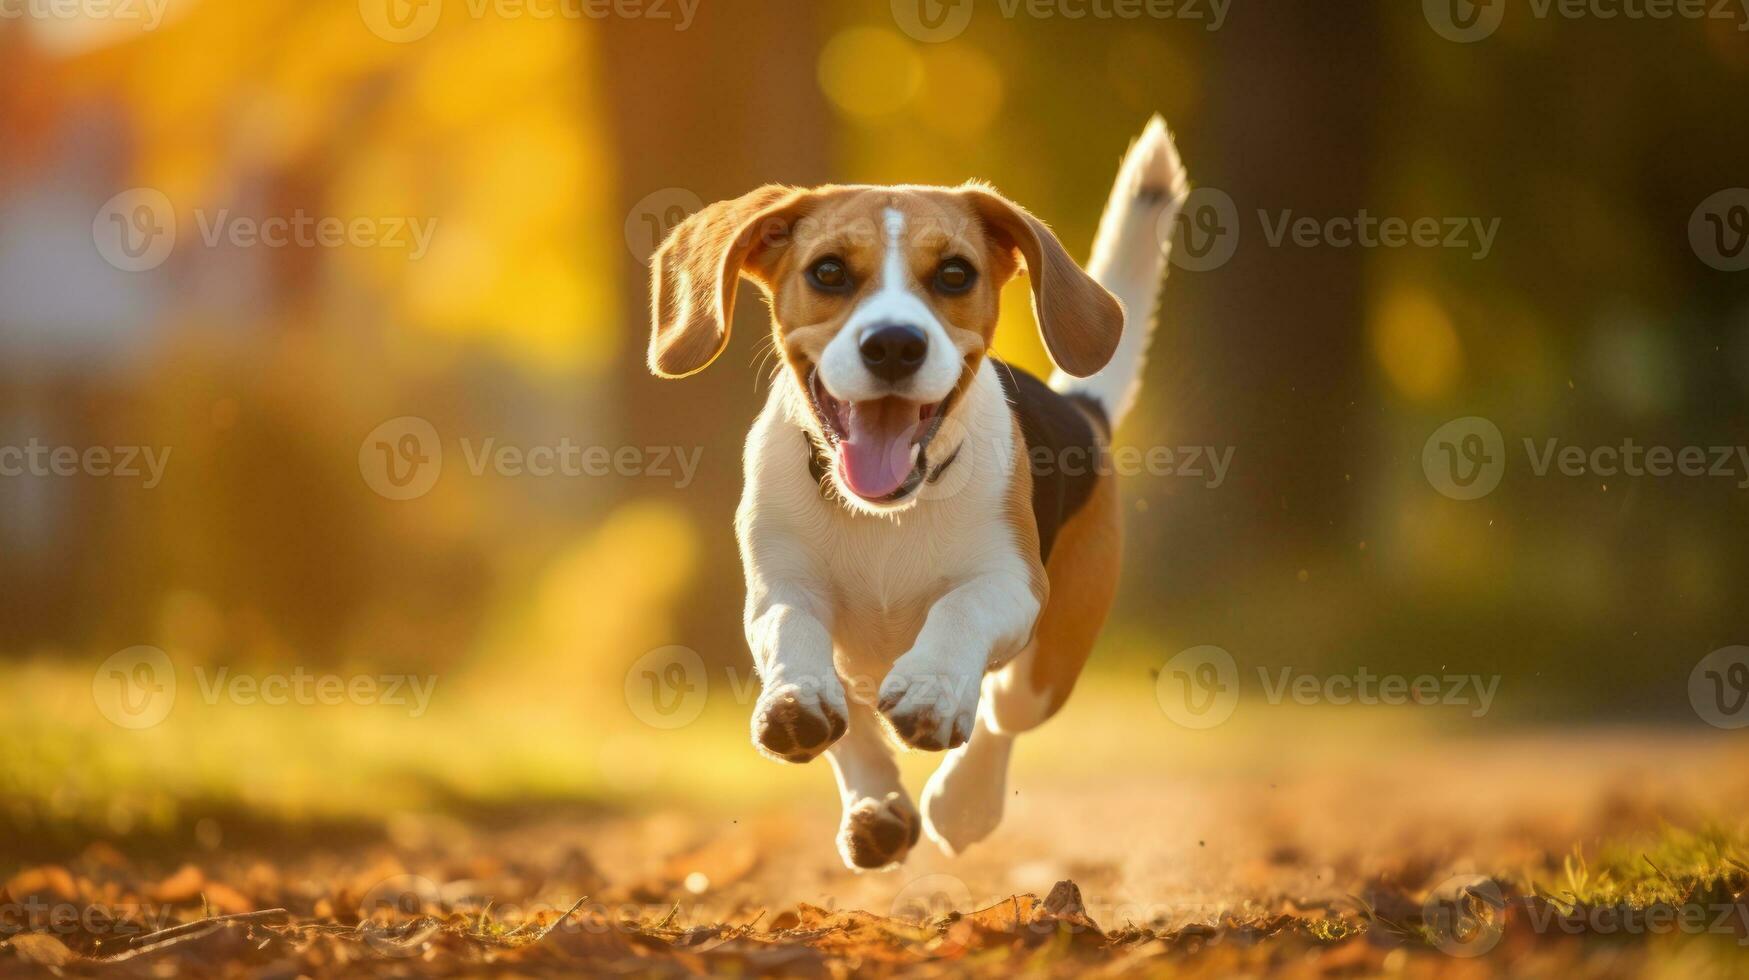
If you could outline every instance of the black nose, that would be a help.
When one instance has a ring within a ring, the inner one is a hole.
[[[860,345],[861,356],[866,367],[876,376],[890,382],[896,382],[915,373],[922,364],[927,354],[927,339],[922,330],[914,326],[898,324],[881,324],[870,328],[863,334]]]

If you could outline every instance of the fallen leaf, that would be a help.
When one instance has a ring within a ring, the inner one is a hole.
[[[77,959],[76,955],[55,937],[44,933],[25,933],[14,937],[5,944],[27,963],[50,967],[62,967]]]

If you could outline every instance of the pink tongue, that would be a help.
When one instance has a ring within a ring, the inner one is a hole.
[[[850,404],[840,414],[846,434],[839,455],[840,474],[851,490],[866,499],[877,499],[889,495],[901,486],[911,470],[911,437],[918,423],[916,407],[903,399],[886,398]]]

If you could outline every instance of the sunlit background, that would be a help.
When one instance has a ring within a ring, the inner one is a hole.
[[[1690,668],[1711,650],[1748,641],[1749,471],[1715,479],[1535,476],[1524,444],[1749,445],[1749,278],[1708,264],[1690,241],[1696,206],[1749,176],[1749,44],[1736,21],[1548,20],[1510,13],[1493,37],[1457,44],[1431,28],[1418,3],[1233,5],[1222,18],[1041,18],[981,0],[963,31],[932,41],[893,4],[706,0],[656,16],[530,16],[542,4],[136,0],[138,16],[0,20],[0,444],[167,450],[161,477],[0,476],[0,835],[29,850],[102,835],[147,838],[257,820],[369,820],[404,807],[488,808],[537,801],[764,797],[829,778],[761,761],[745,743],[750,667],[738,624],[743,587],[731,532],[744,433],[769,385],[764,305],[744,300],[727,355],[686,382],[657,382],[644,369],[647,254],[681,214],[764,183],[990,181],[1054,225],[1073,253],[1085,254],[1118,157],[1151,112],[1167,116],[1194,182],[1231,198],[1241,227],[1232,259],[1212,269],[1173,268],[1141,405],[1119,436],[1127,445],[1232,449],[1227,476],[1128,477],[1124,590],[1076,706],[1154,747],[1189,737],[1158,709],[1153,672],[1181,649],[1214,643],[1254,668],[1500,675],[1499,697],[1484,719],[1446,705],[1395,713],[1468,730],[1613,720],[1698,725],[1686,693]],[[1268,221],[1371,215],[1498,222],[1491,250],[1270,245]],[[434,678],[428,711],[379,703],[259,705],[202,694],[219,672]],[[1423,474],[1423,443],[1447,420],[1481,415],[1502,430],[1510,463],[1498,490],[1477,501],[1448,499]],[[496,446],[677,447],[697,470],[544,477],[469,467],[485,440]],[[166,651],[179,684],[167,717],[135,731],[99,710],[106,658],[140,644]],[[429,422],[444,455],[428,491],[396,500],[368,475],[373,432],[405,416]],[[638,687],[674,646],[696,653],[709,695],[692,724],[658,728]],[[148,199],[168,202],[176,244],[145,269],[102,243]],[[301,217],[369,228],[376,239],[270,245],[229,234],[235,223]],[[1022,284],[1007,295],[997,352],[1045,369]],[[1334,723],[1372,726],[1386,709],[1352,706]],[[1036,752],[1079,760],[1045,729]]]

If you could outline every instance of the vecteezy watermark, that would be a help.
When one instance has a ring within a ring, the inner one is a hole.
[[[1420,909],[1426,939],[1439,950],[1455,957],[1472,958],[1485,955],[1499,943],[1505,928],[1506,901],[1499,885],[1489,877],[1469,874],[1452,877],[1431,888]]]
[[[1625,903],[1585,904],[1575,898],[1546,895],[1536,900],[1508,898],[1499,882],[1484,875],[1464,874],[1449,877],[1431,888],[1421,907],[1422,936],[1437,949],[1459,958],[1476,958],[1491,952],[1502,941],[1509,926],[1539,935],[1598,936],[1717,935],[1734,937],[1737,946],[1749,946],[1749,905],[1734,901],[1698,902],[1681,904],[1653,903],[1640,906]],[[1522,914],[1509,917],[1509,910]]]
[[[695,192],[684,188],[670,187],[650,192],[638,201],[629,211],[624,226],[625,241],[630,252],[640,264],[648,265],[657,249],[670,233],[688,217],[704,207],[704,202]]]
[[[918,499],[936,501],[954,498],[972,486],[988,489],[978,476],[995,471],[1007,480],[1024,464],[1034,480],[1093,476],[1189,480],[1209,490],[1221,489],[1231,472],[1238,447],[1196,444],[1139,446],[1134,444],[1039,446],[1015,445],[1008,433],[979,438],[957,417],[940,418],[928,443],[927,454],[905,441],[894,443],[889,465],[902,472],[920,464],[926,475],[917,491]]]
[[[1092,928],[1129,926],[1163,931],[1193,924],[1208,927],[1198,939],[1205,948],[1226,941],[1227,925],[1237,925],[1231,905],[1175,900],[1169,902],[1131,899],[1120,895],[1086,896],[1069,882],[1060,882],[1043,896],[1042,914],[1013,926],[1019,931],[1031,931],[1050,936],[1084,931]],[[961,915],[1010,905],[1015,893],[1006,890],[977,893],[962,879],[950,873],[932,872],[910,879],[896,893],[887,915],[894,920],[928,926],[956,913]],[[956,945],[950,935],[941,937],[945,946]]]
[[[1538,20],[1558,19],[1571,20],[1587,19],[1641,21],[1696,20],[1715,20],[1737,21],[1737,31],[1749,30],[1749,5],[1743,0],[1529,0],[1520,4],[1514,0],[1423,0],[1423,13],[1430,27],[1444,39],[1459,43],[1471,43],[1490,37],[1503,23],[1509,4]]]
[[[1688,227],[1689,239],[1696,256],[1709,266],[1720,271],[1735,272],[1749,269],[1749,189],[1738,187],[1718,191],[1703,200],[1691,214]]]
[[[672,23],[674,31],[685,31],[692,25],[702,0],[462,0],[461,6],[472,21],[486,18],[572,21],[622,19]],[[360,17],[373,34],[391,43],[409,43],[423,39],[434,30],[441,16],[445,0],[359,0]]]
[[[1720,935],[1733,937],[1738,947],[1749,946],[1749,904],[1732,901],[1697,903],[1678,905],[1659,903],[1638,907],[1626,904],[1586,905],[1550,901],[1525,903],[1525,923],[1537,934],[1559,933],[1570,936]]]
[[[137,23],[143,31],[153,31],[162,24],[168,0],[0,0],[0,21],[13,20],[65,20]]]
[[[176,700],[177,684],[176,673],[168,655],[156,647],[141,645],[121,650],[108,657],[93,674],[92,691],[94,702],[106,719],[123,728],[142,729],[155,726],[167,717]]]
[[[934,873],[917,877],[906,883],[895,895],[891,905],[890,914],[892,918],[922,924],[930,923],[952,913],[970,911],[974,909],[972,892],[966,882],[954,875],[943,873]]]
[[[66,445],[50,446],[33,437],[22,445],[0,445],[0,478],[33,477],[54,477],[61,478],[84,477],[140,480],[142,489],[155,489],[162,481],[173,447],[131,446],[100,446],[78,447]]]
[[[434,426],[427,420],[414,416],[402,416],[385,421],[369,432],[360,445],[358,460],[361,475],[368,486],[379,495],[392,500],[408,500],[423,496],[434,486],[442,470],[443,458],[442,443]]]
[[[1458,706],[1470,708],[1470,717],[1480,718],[1490,710],[1501,680],[1500,675],[1375,673],[1364,666],[1352,673],[1314,674],[1289,666],[1273,669],[1259,666],[1256,671],[1264,701],[1269,704],[1391,706]],[[1156,677],[1156,698],[1166,716],[1181,727],[1199,730],[1218,726],[1233,716],[1241,697],[1241,673],[1234,657],[1221,647],[1206,645],[1186,649],[1167,662]]]
[[[1026,18],[1040,20],[1085,21],[1108,21],[1173,20],[1200,24],[1209,32],[1218,31],[1225,22],[1232,0],[992,0],[983,0],[987,9],[994,7],[1004,19]],[[977,0],[891,0],[890,9],[896,25],[911,38],[928,43],[949,41],[963,33],[970,24]]]
[[[1263,209],[1257,212],[1269,247],[1280,248],[1285,241],[1302,248],[1327,247],[1455,249],[1468,251],[1469,257],[1479,261],[1488,257],[1499,228],[1500,218],[1422,216],[1413,218],[1372,215],[1364,207],[1351,216],[1341,215],[1324,218],[1294,215],[1291,209],[1278,210],[1273,217]]]
[[[1712,726],[1728,730],[1749,726],[1749,646],[1737,645],[1715,650],[1697,663],[1689,675],[1688,690],[1690,702],[1699,717]]]
[[[1257,671],[1267,702],[1274,706],[1290,700],[1298,704],[1417,706],[1445,705],[1469,707],[1471,717],[1481,718],[1490,710],[1501,680],[1500,675],[1460,674],[1422,674],[1411,676],[1399,674],[1375,674],[1363,666],[1352,674],[1317,675],[1298,671],[1290,665],[1273,672],[1260,666]]]
[[[686,726],[697,720],[704,710],[710,686],[708,673],[702,657],[695,651],[685,646],[669,645],[649,651],[628,666],[624,681],[624,694],[628,707],[639,720],[652,727],[660,729],[674,729]]]
[[[1169,248],[1170,260],[1175,267],[1194,272],[1208,271],[1224,265],[1237,250],[1241,231],[1237,206],[1231,197],[1216,187],[1194,187],[1175,217],[1168,222],[1163,214],[1155,235],[1164,247]]]
[[[1350,215],[1314,216],[1295,213],[1292,209],[1256,209],[1255,215],[1265,243],[1268,248],[1454,249],[1479,262],[1490,256],[1502,219],[1467,216],[1381,216],[1363,208]],[[1163,214],[1155,233],[1164,248],[1169,246],[1170,261],[1178,268],[1194,272],[1209,271],[1225,265],[1237,251],[1241,237],[1242,216],[1231,196],[1213,186],[1194,188],[1176,214]]]
[[[1506,461],[1503,434],[1492,421],[1480,417],[1464,417],[1447,422],[1432,433],[1423,445],[1422,460],[1423,471],[1430,484],[1443,495],[1458,500],[1473,500],[1489,494],[1497,487],[1504,474]]]
[[[709,875],[693,871],[684,879],[687,896],[684,900],[599,902],[582,899],[564,905],[516,895],[493,895],[481,880],[442,881],[409,872],[389,876],[366,890],[355,907],[359,923],[357,936],[383,957],[404,957],[422,954],[444,920],[463,918],[482,923],[489,921],[509,934],[597,937],[618,933],[659,938],[674,949],[691,953],[705,952],[745,934],[742,928],[731,923],[745,918],[745,903],[737,899],[714,897]]]
[[[1521,441],[1531,474],[1540,478],[1553,473],[1572,478],[1721,478],[1731,480],[1737,489],[1749,489],[1749,446],[1643,445],[1628,436],[1618,443],[1587,446],[1562,442],[1557,436],[1540,439],[1526,437]],[[1474,500],[1495,490],[1505,471],[1508,454],[1500,430],[1488,419],[1473,416],[1453,420],[1440,426],[1423,444],[1422,466],[1429,483],[1443,495],[1460,500]]]
[[[1229,719],[1236,709],[1240,694],[1239,672],[1236,660],[1223,647],[1202,645],[1180,652],[1163,666],[1156,679],[1156,699],[1168,717],[1182,727],[1198,730],[1216,727]]]
[[[195,208],[192,213],[199,240],[206,249],[228,245],[235,248],[377,248],[407,252],[408,261],[418,261],[428,252],[438,219],[401,216],[319,216],[297,209],[289,215],[238,215],[228,208]],[[98,211],[92,222],[93,240],[100,257],[121,271],[142,272],[159,267],[170,257],[178,241],[179,217],[169,197],[155,188],[134,188],[111,197]]]
[[[1208,489],[1220,489],[1228,476],[1236,451],[1235,446],[1140,446],[1119,444],[1093,449],[1075,446],[1056,448],[1041,445],[1027,447],[1025,457],[1034,478],[1063,476],[1078,477],[1091,475],[1131,477],[1180,478],[1197,480]]]
[[[757,671],[747,667],[723,666],[721,682],[715,681],[703,658],[693,648],[670,644],[646,652],[628,664],[623,681],[624,698],[632,715],[651,727],[664,730],[679,729],[699,720],[711,698],[722,695],[735,705],[745,707],[757,700],[764,686]],[[878,703],[884,689],[901,680],[909,697],[953,706],[975,700],[984,675],[978,672],[889,671],[883,674],[842,674],[835,671],[819,676],[786,673],[776,685],[806,695],[830,692],[829,700],[836,702],[845,696],[869,704]]]
[[[458,443],[467,472],[474,477],[493,475],[504,478],[598,478],[611,476],[670,480],[676,489],[687,489],[697,475],[704,447],[584,445],[565,436],[556,442],[531,445],[500,443],[496,437],[461,437]],[[363,480],[375,493],[392,500],[411,500],[425,495],[435,484],[443,468],[444,450],[441,438],[432,423],[417,416],[402,416],[383,422],[366,435],[359,448],[358,463]]]
[[[11,936],[23,932],[45,933],[58,936],[85,936],[118,939],[146,935],[169,927],[177,913],[175,906],[167,903],[47,901],[41,894],[31,893],[0,902],[0,936]]]
[[[333,706],[350,705],[406,708],[410,718],[420,718],[428,710],[437,680],[435,675],[340,673],[311,671],[300,665],[287,672],[250,673],[196,663],[193,673],[199,698],[209,706],[225,702],[242,706]],[[178,698],[177,669],[169,656],[160,648],[136,645],[111,655],[93,672],[92,697],[100,713],[114,724],[129,729],[151,728],[167,719]]]

